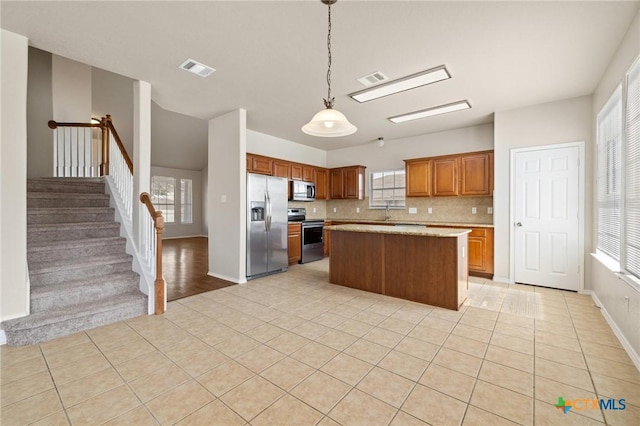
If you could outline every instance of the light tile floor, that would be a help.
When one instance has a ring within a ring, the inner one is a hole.
[[[327,260],[292,267],[288,272],[171,302],[166,315],[142,317],[28,347],[1,347],[1,424],[78,425],[173,425],[339,425],[510,425],[595,424],[640,425],[640,375],[588,295],[519,285],[505,285],[471,277],[468,300],[460,311],[450,311],[328,284]],[[566,415],[554,406],[561,395],[565,400],[610,398],[626,400],[626,410],[570,410]]]

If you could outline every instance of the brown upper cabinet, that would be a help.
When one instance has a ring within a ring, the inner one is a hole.
[[[273,158],[267,157],[251,154],[247,154],[246,158],[247,162],[247,171],[255,173],[270,175],[272,174],[273,164]]]
[[[478,153],[464,154],[460,156],[461,175],[460,186],[460,195],[491,195],[492,162],[491,160],[492,154],[487,152],[480,152]]]
[[[303,172],[302,170],[303,168],[301,164],[291,163],[291,179],[294,180],[303,180]]]
[[[468,196],[493,195],[493,151],[484,151],[452,155],[405,160],[406,168],[407,190],[406,197],[445,196],[455,196],[459,195]]]
[[[427,159],[422,159],[420,160],[405,160],[406,164],[406,197],[423,197],[431,195],[431,160]]]
[[[291,180],[291,167],[290,163],[282,160],[273,159],[273,164],[272,175],[278,177],[283,177]]]
[[[302,180],[306,182],[313,182],[314,180],[314,167],[303,165],[302,168]]]
[[[459,194],[458,187],[458,179],[459,157],[447,157],[445,158],[439,158],[432,160],[433,172],[433,176],[432,196],[453,196]]]
[[[330,193],[329,195],[330,199],[356,199],[363,200],[365,187],[364,182],[364,166],[348,166],[350,167],[345,167],[329,169],[329,178],[330,182],[329,187]]]
[[[321,168],[314,168],[314,182],[316,186],[316,200],[324,200],[328,198],[328,173],[327,169]]]

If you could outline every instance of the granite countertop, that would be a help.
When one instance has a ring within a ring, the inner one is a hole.
[[[394,234],[420,236],[445,237],[456,237],[472,232],[468,229],[438,228],[436,227],[416,226],[414,225],[400,226],[372,225],[366,225],[347,224],[343,225],[334,225],[324,228],[332,231],[354,232],[373,233]]]
[[[432,227],[443,226],[467,227],[472,228],[493,228],[494,224],[469,223],[439,222],[417,221],[395,220],[386,221],[376,220],[369,220],[365,219],[361,220],[357,219],[325,219],[326,221],[335,222],[357,222],[365,224],[370,224],[374,225],[379,224],[396,225],[396,224],[419,225]]]

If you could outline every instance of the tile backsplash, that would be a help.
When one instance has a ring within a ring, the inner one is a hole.
[[[493,224],[493,215],[488,213],[488,208],[493,208],[493,196],[481,196],[477,197],[429,197],[407,198],[405,209],[394,209],[390,211],[391,221],[416,221],[454,223],[464,223]],[[321,200],[313,202],[288,202],[289,208],[307,208],[307,219],[325,219],[374,220],[384,220],[385,214],[384,209],[369,209],[369,201],[367,197],[363,200]],[[409,208],[416,208],[417,214],[409,214]],[[428,208],[432,208],[432,214],[428,213]],[[475,206],[476,214],[471,213]]]

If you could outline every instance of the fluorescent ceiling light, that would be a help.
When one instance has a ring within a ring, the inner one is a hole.
[[[396,124],[404,122],[428,117],[471,108],[471,104],[466,100],[456,102],[427,109],[413,112],[392,117],[389,117],[389,120]]]
[[[415,88],[451,78],[451,76],[444,65],[421,72],[367,89],[348,95],[361,103]]]

